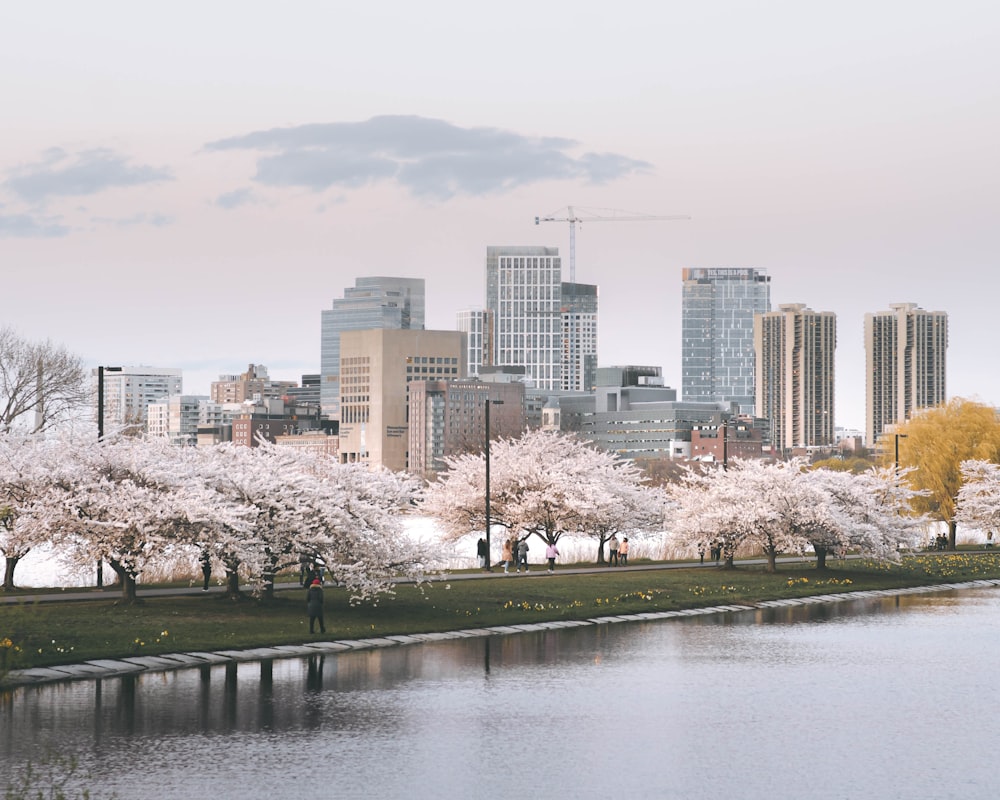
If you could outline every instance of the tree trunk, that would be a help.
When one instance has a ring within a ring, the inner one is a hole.
[[[237,570],[227,571],[226,574],[226,598],[234,600],[240,598],[239,581],[239,575]]]
[[[814,547],[816,558],[816,570],[822,570],[826,569],[826,559],[828,551],[826,547],[813,545]]]
[[[116,575],[121,589],[121,602],[125,604],[135,604],[137,601],[137,584],[134,576],[129,573],[121,563],[108,559],[108,563],[112,568]]]
[[[770,546],[765,548],[765,552],[767,559],[766,571],[770,573],[774,573],[777,571],[776,566],[776,557],[777,553],[775,548]]]
[[[15,587],[14,584],[14,569],[22,556],[6,556],[5,561],[3,588],[4,591],[13,591]]]
[[[949,531],[948,535],[949,543],[949,549],[955,552],[957,545],[957,522],[953,517],[948,524]]]
[[[604,549],[605,541],[603,538],[599,538],[599,542],[597,558],[597,565],[603,565],[607,563],[605,557]]]

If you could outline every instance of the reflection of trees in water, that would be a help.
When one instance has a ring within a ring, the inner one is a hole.
[[[604,625],[488,637],[473,637],[434,643],[323,653],[310,657],[257,662],[230,662],[165,672],[144,672],[121,677],[21,687],[6,693],[0,713],[0,755],[26,758],[39,743],[82,752],[116,737],[155,741],[170,736],[217,733],[264,732],[277,733],[321,729],[335,731],[381,731],[394,735],[407,725],[412,710],[399,703],[397,690],[416,680],[440,683],[443,691],[459,681],[503,679],[507,670],[549,666],[561,661],[590,661],[618,637],[630,638],[644,625]]]

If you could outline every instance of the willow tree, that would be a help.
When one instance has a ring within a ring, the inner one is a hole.
[[[962,462],[972,460],[1000,463],[1000,418],[993,407],[962,398],[955,398],[946,404],[918,412],[893,434],[893,449],[884,457],[887,462],[893,461],[898,448],[898,467],[917,467],[909,476],[913,488],[927,493],[913,500],[914,509],[948,525],[949,548],[955,549],[957,528],[956,511],[957,499],[963,483]]]

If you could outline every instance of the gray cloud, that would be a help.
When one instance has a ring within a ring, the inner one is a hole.
[[[243,188],[222,194],[214,201],[214,205],[227,210],[231,210],[256,201],[250,188]]]
[[[459,193],[478,195],[498,193],[523,185],[546,180],[584,180],[598,184],[652,169],[649,163],[612,153],[572,155],[579,143],[568,139],[552,137],[533,137],[495,128],[461,128],[445,121],[414,116],[379,116],[363,122],[313,124],[259,131],[206,144],[208,151],[249,150],[260,152],[254,180],[267,186],[300,187],[321,191],[334,186],[354,188],[385,180],[394,180],[416,195],[445,199]]]
[[[53,148],[46,151],[39,162],[18,167],[8,172],[8,177],[3,185],[22,200],[33,203],[43,202],[53,197],[92,195],[110,188],[133,186],[172,179],[169,170],[145,165],[133,165],[124,157],[108,149],[95,149],[72,154],[58,148]]]
[[[70,228],[53,219],[35,217],[28,214],[0,214],[0,238],[53,238],[66,236],[70,233]]]

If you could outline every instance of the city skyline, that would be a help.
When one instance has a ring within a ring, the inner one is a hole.
[[[5,11],[0,81],[5,107],[4,145],[0,150],[0,257],[5,303],[0,319],[28,339],[50,339],[81,355],[86,365],[145,365],[183,368],[185,393],[207,394],[210,381],[260,362],[276,380],[320,372],[320,315],[357,277],[385,275],[426,279],[427,329],[454,330],[457,311],[485,305],[483,254],[490,245],[558,247],[568,279],[568,225],[533,221],[570,205],[660,215],[690,214],[691,220],[582,224],[577,229],[577,281],[600,287],[600,364],[661,365],[666,384],[681,389],[681,269],[755,268],[771,276],[772,307],[795,302],[838,315],[836,424],[865,429],[864,315],[904,302],[949,314],[947,393],[1000,406],[1000,378],[985,359],[992,329],[1000,171],[991,150],[1000,133],[993,76],[1000,73],[999,9],[986,2],[958,2],[945,9],[900,2],[843,4],[834,12],[790,3],[691,5],[625,2],[611,12],[595,3],[509,4],[476,10],[454,2],[336,7],[306,1],[285,19],[261,3],[179,4],[154,25],[139,7],[100,0],[84,8],[67,2]]]

